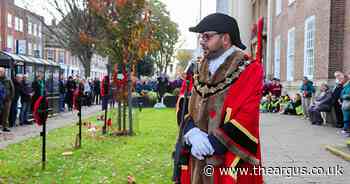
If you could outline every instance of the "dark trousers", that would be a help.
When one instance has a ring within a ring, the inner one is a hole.
[[[21,108],[20,115],[19,120],[20,118],[20,124],[27,124],[28,122],[28,114],[30,110],[31,104],[30,102],[22,102],[22,106]]]
[[[343,115],[341,107],[341,105],[337,103],[337,104],[334,105],[334,106],[336,117],[337,122],[336,123],[337,126],[342,127],[344,125],[343,120]]]
[[[9,125],[10,127],[14,127],[16,124],[17,115],[18,111],[17,112],[18,104],[18,99],[14,99],[11,104],[11,106],[9,118]]]
[[[59,96],[59,110],[60,112],[64,112],[65,106],[65,94],[63,93],[62,92]]]
[[[96,93],[94,93],[94,100],[93,100],[97,106],[100,102],[100,94]]]
[[[8,118],[9,120],[9,115],[11,108],[11,100],[6,100],[4,101],[4,105],[2,111],[1,113],[0,111],[0,115],[1,119],[0,117],[1,123],[3,128],[8,128],[9,124]]]
[[[308,113],[309,113],[310,120],[312,124],[321,124],[323,123],[323,119],[322,118],[321,113],[318,109],[313,106],[312,105],[309,109]]]

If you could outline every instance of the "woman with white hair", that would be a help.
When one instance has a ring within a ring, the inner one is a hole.
[[[321,116],[321,112],[327,112],[331,110],[332,100],[332,93],[328,85],[324,83],[320,85],[320,94],[316,97],[315,101],[310,107],[308,110],[309,111],[310,119],[311,123],[315,125],[322,125],[323,121],[322,117]]]

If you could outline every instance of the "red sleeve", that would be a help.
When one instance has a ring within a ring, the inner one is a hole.
[[[263,84],[263,72],[261,64],[257,62],[254,62],[250,65],[249,65],[236,82],[230,89],[225,101],[223,110],[224,110],[225,117],[224,124],[214,131],[214,135],[219,141],[225,145],[228,150],[239,156],[243,159],[255,165],[259,162],[256,157],[259,144],[259,105],[261,97]]]

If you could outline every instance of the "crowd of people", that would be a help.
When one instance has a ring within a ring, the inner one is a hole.
[[[49,86],[45,85],[44,77],[44,73],[40,72],[39,71],[33,83],[27,80],[28,75],[22,74],[16,74],[14,78],[12,79],[6,76],[5,68],[0,67],[0,125],[3,132],[9,132],[12,127],[32,124],[33,122],[31,116],[36,100],[41,96],[46,96]],[[58,100],[59,112],[73,111],[74,105],[74,96],[77,91],[81,91],[83,96],[82,106],[100,105],[105,106],[110,103],[113,107],[116,102],[115,95],[111,95],[117,90],[115,85],[108,80],[110,80],[107,76],[108,84],[105,88],[109,90],[107,91],[102,89],[103,80],[96,78],[94,80],[90,79],[81,79],[78,75],[65,78],[61,74],[58,84],[59,102]],[[181,86],[182,81],[180,80],[169,81],[167,77],[163,76],[153,80],[136,80],[135,91],[139,93],[143,91],[152,91],[163,94]]]
[[[16,74],[13,80],[6,76],[5,69],[6,68],[0,67],[0,117],[2,129],[3,132],[10,132],[10,128],[17,126],[27,125],[33,123],[29,116],[34,108],[34,104],[39,97],[47,95],[47,86],[45,86],[44,75],[42,72],[38,72],[36,78],[32,83],[27,80],[28,75],[22,74]],[[73,101],[74,93],[78,88],[83,89],[83,105],[89,106],[93,104],[100,104],[101,95],[100,93],[101,83],[99,79],[89,80],[82,79],[78,76],[73,77],[69,76],[67,80],[61,75],[59,82],[59,112],[72,111],[73,109]]]
[[[90,106],[94,104],[97,105],[101,104],[101,82],[97,77],[93,80],[80,79],[79,75],[74,78],[70,75],[66,80],[62,75],[61,78],[59,82],[59,91],[60,95],[59,106],[60,112],[63,112],[67,110],[72,112],[73,108],[73,101],[74,93],[78,87],[82,88],[84,100],[82,105],[85,106]]]
[[[312,125],[322,125],[325,123],[331,123],[338,128],[342,128],[341,133],[348,138],[350,135],[350,76],[338,71],[334,73],[336,80],[336,82],[333,88],[329,84],[323,83],[321,84],[317,93],[313,82],[306,77],[304,77],[303,82],[300,87],[298,92],[292,98],[283,89],[279,79],[275,78],[271,81],[265,82],[263,90],[263,97],[260,104],[260,111],[264,113],[269,112],[290,115],[296,115],[303,116],[304,119],[308,119]]]

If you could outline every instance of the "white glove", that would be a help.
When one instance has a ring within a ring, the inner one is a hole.
[[[208,138],[208,134],[200,130],[199,128],[195,127],[188,131],[184,136],[184,137],[186,144],[192,145],[191,146],[191,154],[195,157],[200,160],[203,160],[205,155],[212,155],[214,152],[214,150]]]

